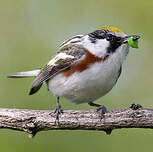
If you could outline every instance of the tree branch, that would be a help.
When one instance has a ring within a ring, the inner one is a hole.
[[[0,108],[0,128],[6,128],[23,131],[28,133],[31,138],[38,132],[40,131],[51,130],[62,130],[66,129],[71,130],[102,130],[106,132],[108,134],[110,134],[113,129],[124,128],[153,128],[153,110],[151,109],[143,109],[133,110],[130,108],[124,109],[108,110],[103,119],[100,119],[100,114],[93,110],[74,110],[76,111],[70,110],[65,111],[60,115],[59,120],[59,124],[55,123],[55,119],[56,117],[53,111],[35,110],[28,110],[12,109]]]

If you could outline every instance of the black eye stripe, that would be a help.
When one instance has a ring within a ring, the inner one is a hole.
[[[122,44],[121,38],[118,39],[117,37],[113,37],[113,38],[110,42],[109,40],[110,44],[109,47],[107,49],[107,53],[114,53],[118,47],[120,47]]]
[[[93,32],[88,34],[89,36],[89,38],[90,42],[96,44],[98,39],[105,39],[110,42],[110,44],[108,48],[107,47],[107,52],[110,53],[116,52],[115,51],[118,47],[122,45],[122,38],[118,36],[117,36],[111,32],[106,30],[100,31],[101,30],[97,30]]]
[[[109,41],[113,40],[112,39],[116,41],[120,41],[121,39],[122,38],[115,35],[112,34],[114,33],[109,33],[111,32],[106,30],[100,31],[101,30],[97,30],[93,32],[88,34],[90,38],[99,39],[105,39],[105,38]]]
[[[89,33],[89,36],[93,38],[99,39],[103,39],[107,37],[106,36],[105,32],[104,32],[97,30],[91,33]]]

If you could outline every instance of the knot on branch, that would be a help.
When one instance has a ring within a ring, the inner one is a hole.
[[[27,123],[24,123],[24,128],[23,126],[24,130],[25,131],[28,133],[29,133],[29,138],[33,138],[36,134],[38,130],[38,128],[37,124],[35,120],[36,120],[36,117],[29,117],[29,118],[22,121]]]

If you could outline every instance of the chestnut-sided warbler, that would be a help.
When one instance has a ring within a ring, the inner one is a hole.
[[[8,77],[14,77],[16,78],[34,76],[35,78],[32,84],[29,94],[31,95],[35,93],[39,90],[43,83],[47,84],[48,88],[57,98],[56,115],[56,119],[58,119],[59,115],[62,111],[59,102],[59,97],[63,97],[67,99],[76,104],[87,103],[92,106],[98,107],[98,111],[100,110],[103,115],[107,109],[105,107],[94,103],[95,100],[103,96],[111,90],[116,83],[121,73],[122,65],[129,51],[129,46],[137,48],[139,36],[134,35],[130,36],[124,34],[121,30],[114,27],[104,27],[88,34],[82,35],[78,35],[62,43],[57,53],[43,68],[31,71],[24,72],[20,72],[13,74],[8,75]]]

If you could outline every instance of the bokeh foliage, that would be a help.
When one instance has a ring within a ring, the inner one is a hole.
[[[5,78],[6,74],[18,71],[31,70],[42,66],[53,56],[61,42],[66,39],[77,34],[87,33],[100,27],[106,25],[115,26],[122,29],[126,34],[137,34],[141,36],[139,44],[139,49],[131,49],[123,68],[122,74],[117,84],[109,94],[97,101],[98,103],[102,103],[109,108],[123,108],[129,106],[131,102],[135,102],[147,107],[153,108],[153,100],[153,67],[153,19],[153,1],[149,0],[148,1],[132,0],[127,1],[119,0],[114,1],[112,0],[79,0],[75,1],[69,0],[12,0],[2,0],[0,6],[0,91],[0,107],[35,109],[54,109],[56,98],[48,92],[45,85],[36,95],[28,96],[28,91],[33,78],[16,80]],[[41,132],[32,140],[28,139],[27,134],[20,132],[5,130],[0,130],[0,151],[5,152],[21,152],[61,151],[65,152],[70,151],[76,152],[81,151],[108,151],[127,152],[132,151],[136,152],[153,151],[152,138],[152,130],[142,129],[128,129],[116,130],[108,137],[104,132],[90,131],[53,131]],[[87,104],[76,106],[62,99],[62,105],[64,109],[88,109],[90,108]]]

